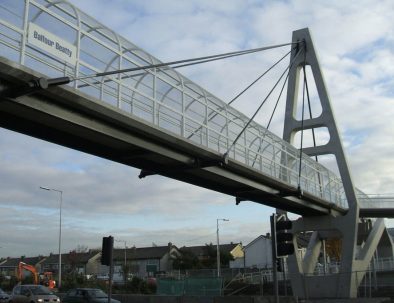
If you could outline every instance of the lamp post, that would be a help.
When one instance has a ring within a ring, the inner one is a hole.
[[[126,266],[127,262],[127,250],[126,241],[124,240],[115,240],[115,242],[123,242],[124,244],[125,249],[124,250],[124,266]]]
[[[41,189],[49,191],[53,191],[56,192],[60,194],[60,198],[59,215],[59,231],[58,250],[59,257],[58,266],[58,289],[60,289],[61,285],[61,267],[62,263],[61,258],[61,240],[62,220],[62,202],[63,198],[62,197],[63,191],[56,189],[49,188],[40,186],[40,190]]]
[[[220,257],[219,240],[219,221],[229,221],[229,219],[225,219],[221,218],[222,219],[217,219],[217,277],[220,277]]]

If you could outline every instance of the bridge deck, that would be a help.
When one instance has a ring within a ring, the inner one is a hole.
[[[366,198],[359,198],[360,210],[360,217],[383,218],[394,218],[394,197],[385,195],[371,195]]]
[[[75,89],[66,87],[54,87],[34,95],[21,97],[16,100],[2,99],[0,103],[0,126],[9,129],[111,160],[207,188],[237,197],[288,210],[295,213],[309,215],[317,215],[334,211],[344,213],[345,210],[337,207],[333,204],[315,197],[307,193],[300,199],[295,195],[295,187],[249,167],[237,161],[231,160],[224,168],[220,163],[222,159],[221,154],[166,131],[114,108]],[[5,87],[20,86],[23,82],[39,76],[36,72],[0,57],[0,79]]]

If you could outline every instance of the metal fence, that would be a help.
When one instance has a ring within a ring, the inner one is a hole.
[[[220,293],[224,295],[229,295],[238,294],[244,290],[249,288],[245,285],[253,286],[254,294],[273,295],[273,277],[272,270],[268,269],[225,269],[221,277],[223,280],[223,286]],[[371,268],[366,271],[357,271],[353,272],[354,277],[359,285],[357,292],[357,297],[374,297],[384,295],[394,295],[394,267],[376,268]],[[187,279],[194,279],[202,281],[205,279],[216,279],[215,274],[215,270],[197,270],[190,272],[185,272],[175,271],[172,273],[168,273],[167,277],[162,276],[158,279],[162,282],[163,291],[157,292],[160,294],[182,295],[184,292],[184,284]],[[308,282],[310,277],[325,275],[330,276],[339,282],[341,273],[335,272],[334,265],[331,270],[325,272],[316,271],[312,274],[302,275],[297,275],[297,279],[301,279],[304,291],[308,294],[313,284]],[[288,296],[292,295],[291,284],[291,273],[287,272],[278,272],[279,290],[279,295],[284,296]],[[391,264],[392,260],[383,260],[376,262],[385,265]],[[204,275],[208,275],[204,279]],[[204,289],[208,290],[208,286]]]
[[[162,278],[157,278],[157,295],[172,295],[179,296],[183,295],[190,296],[220,296],[222,293],[222,285],[223,281],[222,278],[215,277],[197,278],[196,277],[192,278],[187,278],[180,279]]]

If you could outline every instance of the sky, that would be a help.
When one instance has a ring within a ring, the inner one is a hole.
[[[168,61],[290,42],[292,31],[306,27],[310,29],[314,40],[355,185],[366,193],[392,194],[394,181],[393,139],[394,115],[394,1],[331,1],[201,0],[197,1],[167,0],[71,0],[76,6],[162,61]],[[258,236],[269,232],[269,215],[275,212],[273,208],[250,202],[243,202],[236,207],[235,198],[160,176],[151,176],[140,180],[136,169],[6,130],[0,128],[0,257],[47,255],[52,252],[57,254],[59,230],[59,192],[40,190],[42,186],[63,191],[62,217],[62,253],[81,247],[100,248],[103,236],[114,235],[116,247],[135,246],[167,245],[169,241],[180,247],[216,242],[216,223],[218,218],[227,218],[228,222],[220,222],[220,243],[241,242],[245,245]],[[180,71],[224,101],[228,101],[262,72],[265,63],[279,57],[277,52],[266,53],[264,58],[262,54],[229,61],[225,63],[213,63],[187,69]],[[258,105],[267,87],[262,86],[234,104],[235,108],[250,116]],[[280,137],[283,126],[283,114],[275,118],[272,130]],[[268,110],[257,117],[257,121],[265,126]],[[394,226],[392,220],[386,220],[387,226]]]

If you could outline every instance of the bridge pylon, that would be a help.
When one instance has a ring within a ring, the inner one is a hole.
[[[305,28],[293,32],[292,42],[298,43],[298,48],[293,49],[291,57],[296,59],[290,69],[289,74],[283,139],[293,145],[296,133],[306,130],[314,130],[324,127],[328,130],[329,141],[323,145],[302,148],[302,152],[310,157],[322,155],[334,155],[343,184],[344,197],[348,205],[348,212],[344,215],[334,213],[326,215],[310,217],[304,216],[293,222],[292,232],[294,236],[293,240],[295,247],[298,247],[297,237],[300,233],[309,232],[309,243],[304,254],[298,249],[288,260],[289,275],[294,295],[301,298],[325,297],[330,298],[348,298],[357,297],[357,290],[363,278],[383,232],[384,228],[383,218],[375,221],[363,243],[358,245],[357,238],[360,221],[359,214],[359,206],[355,189],[331,106],[328,93],[310,32]],[[313,78],[322,110],[318,117],[299,120],[296,116],[299,95],[300,79],[302,82],[301,72],[309,65]],[[331,273],[327,270],[321,275],[315,275],[315,269],[320,255],[327,240],[339,244],[340,250],[340,263],[339,272]],[[320,180],[321,193],[324,193],[324,180]],[[299,191],[301,196],[303,188],[301,180]],[[281,174],[284,181],[289,177],[285,174]],[[297,56],[297,52],[301,49],[302,53]]]

